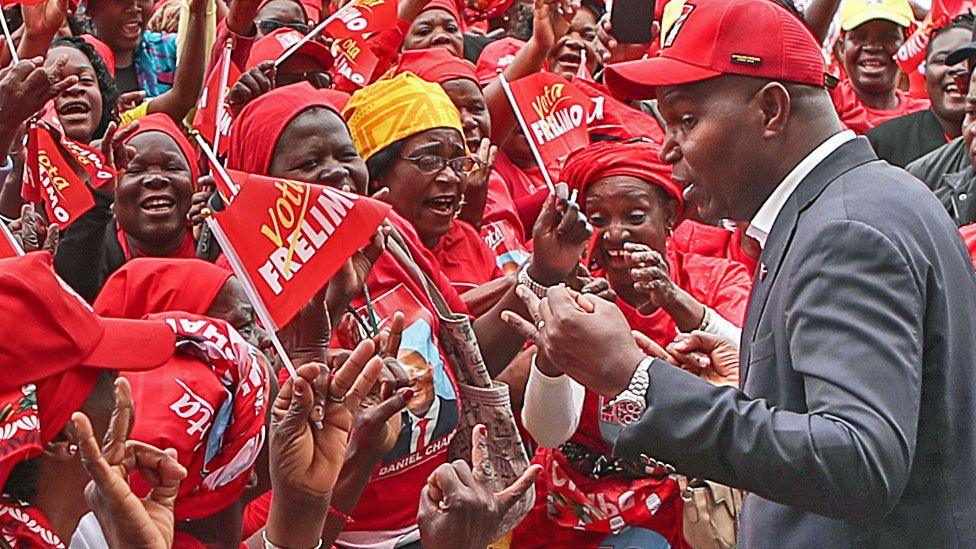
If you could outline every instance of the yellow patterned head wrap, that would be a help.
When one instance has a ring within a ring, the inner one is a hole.
[[[347,121],[353,142],[362,158],[366,160],[396,141],[433,128],[453,128],[463,135],[463,129],[460,114],[440,85],[428,82],[409,72],[404,72],[391,79],[380,80],[355,92],[345,107],[343,114]]]

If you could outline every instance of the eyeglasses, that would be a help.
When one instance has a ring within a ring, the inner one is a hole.
[[[423,155],[416,157],[399,157],[404,160],[413,163],[422,172],[426,174],[433,174],[442,171],[446,166],[450,166],[458,175],[468,176],[476,172],[482,168],[482,162],[475,158],[465,156],[448,159],[438,155]]]
[[[299,23],[283,23],[279,21],[271,19],[266,19],[255,22],[261,34],[266,35],[270,34],[276,30],[287,27],[306,35],[309,31],[308,25]]]

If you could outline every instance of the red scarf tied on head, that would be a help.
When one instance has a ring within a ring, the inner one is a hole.
[[[194,190],[196,190],[197,183],[200,176],[194,148],[183,132],[168,115],[161,113],[154,113],[137,120],[138,128],[126,139],[126,143],[130,142],[136,136],[151,132],[158,132],[163,133],[170,137],[177,145],[188,165]],[[188,258],[195,257],[196,247],[189,224],[182,246],[168,257],[181,257]],[[139,257],[140,253],[133,253],[122,227],[116,221],[116,236],[126,261]]]
[[[425,48],[427,49],[408,50],[401,53],[399,62],[393,73],[394,76],[404,72],[410,72],[426,81],[439,84],[458,79],[468,79],[480,87],[476,73],[475,66],[469,61],[456,57],[444,48]]]
[[[456,0],[430,0],[422,10],[421,13],[436,9],[446,11],[454,17],[462,31],[467,30],[464,19],[461,15],[461,4]]]
[[[637,178],[649,184],[661,187],[670,196],[678,201],[678,213],[680,214],[684,207],[683,188],[672,179],[672,167],[659,159],[660,146],[649,141],[609,142],[595,143],[571,153],[564,162],[560,177],[569,185],[570,189],[578,190],[581,204],[584,200],[587,187],[594,182],[614,176],[629,176]]]
[[[227,168],[259,175],[267,175],[276,144],[290,122],[307,109],[318,107],[326,108],[334,112],[341,118],[341,112],[350,95],[338,91],[326,89],[318,89],[307,82],[302,82],[275,89],[248,104],[234,120],[230,138]]]
[[[93,304],[96,313],[104,317],[139,319],[145,315],[167,311],[182,311],[195,314],[206,314],[232,273],[211,263],[196,259],[138,258],[126,263],[109,277]]]

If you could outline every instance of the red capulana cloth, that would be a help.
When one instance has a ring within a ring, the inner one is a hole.
[[[105,317],[138,319],[148,314],[170,311],[182,311],[195,314],[206,314],[213,302],[233,273],[208,262],[196,259],[138,258],[126,263],[110,276],[94,302],[95,313]]]
[[[560,177],[573,189],[577,189],[582,200],[585,195],[587,186],[599,180],[614,176],[622,175],[635,177],[665,190],[668,195],[676,199],[679,205],[679,213],[683,209],[684,201],[682,194],[682,187],[673,180],[671,166],[659,160],[660,146],[647,141],[625,142],[598,142],[573,152],[565,160]]]
[[[325,89],[318,89],[305,81],[275,89],[248,104],[234,120],[230,140],[227,162],[227,168],[254,174],[264,175],[268,173],[273,153],[278,140],[290,122],[305,110],[315,107],[327,108],[341,117],[341,111],[349,97],[346,93]]]
[[[427,48],[425,49],[409,50],[402,52],[397,66],[394,71],[394,75],[406,72],[410,72],[429,82],[441,84],[451,80],[468,79],[478,85],[475,66],[469,61],[456,57],[444,48]]]
[[[867,107],[857,95],[849,79],[844,78],[837,87],[829,91],[835,108],[843,123],[849,128],[857,133],[862,134],[874,127],[892,119],[915,112],[928,109],[931,105],[929,100],[912,97],[909,93],[901,90],[895,90],[899,105],[895,109],[887,110],[878,110]]]

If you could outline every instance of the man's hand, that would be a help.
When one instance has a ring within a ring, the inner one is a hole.
[[[116,403],[102,447],[96,442],[90,421],[84,413],[74,412],[67,431],[71,442],[78,445],[82,463],[92,480],[85,489],[85,498],[96,517],[110,547],[157,548],[168,548],[172,545],[174,533],[174,505],[180,483],[187,475],[185,468],[179,463],[174,449],[161,450],[147,444],[127,440],[134,414],[129,383],[123,377],[115,381]],[[144,500],[134,495],[127,481],[130,472],[138,470],[149,483],[152,489]]]
[[[601,19],[597,26],[597,41],[602,45],[603,63],[609,64],[642,59],[648,52],[652,44],[632,44],[619,42],[612,33],[611,15],[608,11]],[[652,26],[652,38],[658,34],[660,23],[654,22]]]
[[[551,194],[547,198],[533,230],[534,249],[528,273],[533,280],[544,285],[552,285],[560,282],[576,268],[586,245],[593,233],[592,227],[581,212],[577,204],[566,199],[568,193],[565,183],[559,183]]]
[[[562,286],[548,288],[547,297],[540,300],[529,291],[518,291],[529,310],[533,324],[509,311],[504,312],[503,319],[522,335],[533,341],[551,364],[586,387],[612,399],[627,388],[639,363],[645,356],[635,341],[627,321],[623,314],[614,304],[592,296],[580,294]]]
[[[56,222],[48,225],[44,217],[35,212],[33,204],[28,203],[22,206],[21,217],[10,224],[8,228],[20,245],[22,250],[26,253],[39,250],[46,250],[55,255],[60,243],[60,227]]]
[[[675,357],[681,367],[715,385],[739,386],[739,348],[735,342],[727,338],[699,331],[688,334],[679,334],[668,347],[668,352]]]
[[[78,82],[78,77],[74,75],[64,76],[64,69],[67,63],[67,55],[62,55],[49,67],[44,67],[44,59],[40,57],[22,61],[0,72],[0,121],[13,135],[20,125],[38,112],[50,101]]]
[[[440,548],[483,548],[506,534],[500,527],[508,512],[532,486],[542,470],[541,465],[532,465],[510,486],[501,492],[495,493],[491,487],[492,472],[489,460],[485,425],[477,425],[472,434],[472,467],[462,460],[440,466],[429,476],[427,485],[421,491],[418,519],[422,542],[425,549]]]

